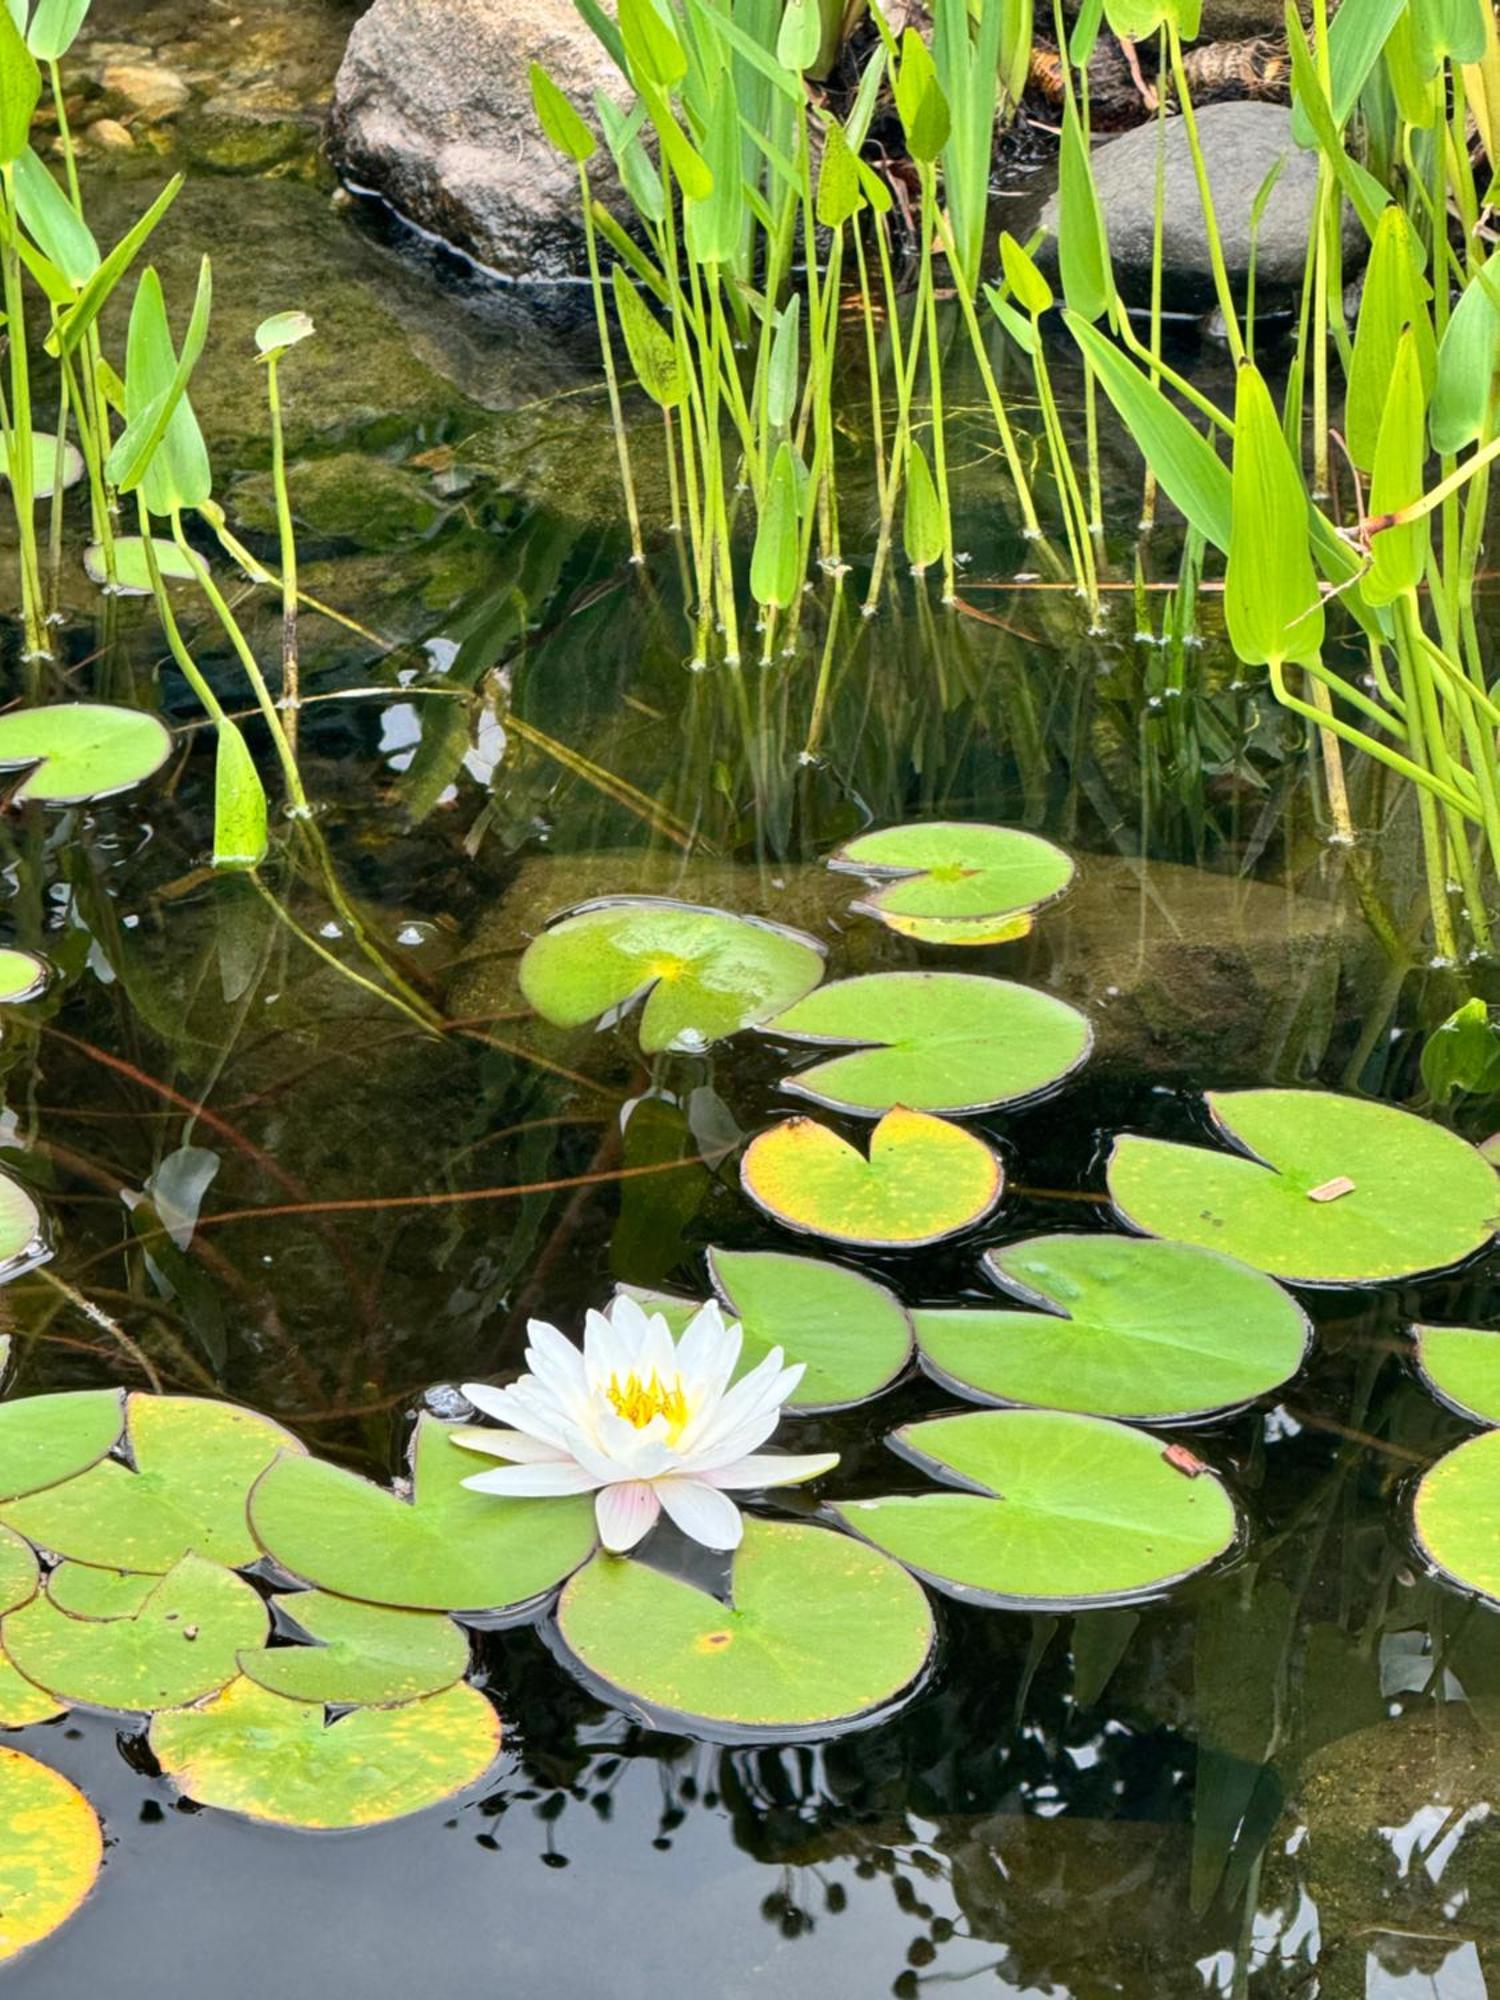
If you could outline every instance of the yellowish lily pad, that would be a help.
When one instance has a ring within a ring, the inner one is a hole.
[[[741,1177],[746,1193],[771,1216],[792,1229],[869,1247],[912,1248],[935,1243],[981,1220],[995,1208],[1005,1179],[998,1157],[984,1141],[962,1127],[900,1105],[884,1115],[872,1133],[868,1159],[833,1130],[809,1118],[793,1118],[772,1126],[752,1140],[741,1161]]]
[[[97,1814],[81,1793],[64,1776],[18,1751],[0,1747],[0,1963],[10,1959],[55,1931],[75,1913],[95,1882],[103,1856],[102,1832]]]

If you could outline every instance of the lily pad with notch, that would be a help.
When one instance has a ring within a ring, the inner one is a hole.
[[[658,898],[611,898],[582,906],[557,920],[532,941],[520,962],[519,981],[525,1000],[546,1020],[562,1028],[615,1019],[645,994],[639,1032],[643,1052],[699,1049],[780,1013],[818,984],[824,972],[824,951],[813,938],[767,921]]]
[[[1287,1281],[1309,1285],[1371,1284],[1450,1268],[1490,1243],[1500,1219],[1500,1181],[1480,1153],[1447,1129],[1389,1105],[1315,1091],[1270,1089],[1207,1094],[1214,1122],[1239,1152],[1223,1152],[1134,1135],[1117,1138],[1108,1163],[1109,1194],[1125,1223],[1144,1233],[1219,1250]]]
[[[1021,1103],[1053,1087],[1087,1060],[1093,1035],[1086,1017],[1063,1001],[1024,985],[970,974],[916,971],[866,974],[822,987],[761,1027],[764,1033],[781,1039],[847,1048],[781,1080],[781,1088],[836,1110],[875,1116],[897,1104],[933,1113],[966,1114]]]
[[[500,1717],[479,1689],[462,1682],[431,1696],[394,1707],[359,1707],[330,1722],[323,1704],[291,1700],[240,1677],[207,1703],[154,1716],[149,1744],[165,1775],[192,1801],[273,1825],[318,1830],[377,1826],[439,1804],[486,1776],[500,1751]]]
[[[1417,1542],[1429,1561],[1452,1583],[1500,1604],[1500,1430],[1487,1430],[1457,1446],[1427,1470],[1417,1488],[1414,1501],[1414,1523]]]
[[[0,1519],[37,1544],[72,1560],[100,1567],[163,1574],[191,1551],[233,1568],[248,1565],[261,1554],[245,1515],[250,1487],[280,1453],[301,1454],[306,1448],[279,1424],[243,1407],[196,1398],[135,1393],[127,1399],[125,1436],[134,1467],[109,1457],[63,1483],[0,1508]]]
[[[58,1772],[19,1751],[0,1747],[0,1962],[8,1961],[60,1928],[77,1910],[94,1884],[103,1859],[102,1831],[97,1814],[82,1793]]]
[[[275,1599],[276,1613],[310,1643],[249,1650],[240,1657],[241,1672],[262,1687],[293,1700],[343,1706],[390,1706],[437,1693],[462,1679],[469,1665],[470,1643],[464,1630],[442,1614],[392,1609],[311,1591]]]
[[[495,1614],[525,1606],[546,1595],[587,1558],[595,1545],[594,1509],[590,1495],[514,1500],[473,1491],[461,1483],[476,1470],[475,1460],[451,1442],[453,1427],[425,1415],[418,1424],[412,1447],[413,1493],[410,1501],[324,1460],[283,1455],[261,1477],[250,1495],[250,1525],[262,1549],[293,1576],[338,1595],[399,1609]]]
[[[742,1346],[736,1378],[755,1367],[773,1347],[780,1347],[788,1364],[802,1363],[806,1372],[784,1406],[788,1411],[807,1414],[851,1407],[882,1393],[907,1367],[913,1347],[912,1321],[905,1308],[885,1286],[832,1260],[772,1252],[743,1252],[712,1248],[707,1253],[709,1273],[727,1318],[741,1326]],[[624,1285],[620,1288],[649,1311],[662,1313],[677,1338],[701,1307],[700,1301]]]
[[[118,1390],[87,1390],[24,1398],[0,1404],[0,1502],[8,1502],[74,1478],[102,1460],[118,1443],[124,1427],[125,1398]]]
[[[872,1133],[868,1158],[829,1127],[805,1117],[786,1119],[756,1136],[741,1159],[743,1189],[760,1208],[789,1228],[864,1247],[902,1249],[934,1244],[979,1222],[993,1210],[1003,1193],[1004,1177],[999,1158],[984,1141],[961,1127],[925,1113],[897,1106],[884,1115]]]
[[[219,1689],[238,1674],[238,1654],[265,1641],[269,1623],[265,1602],[249,1582],[222,1566],[189,1554],[125,1615],[80,1617],[63,1608],[49,1590],[0,1622],[0,1642],[19,1673],[61,1700],[114,1710],[145,1712],[192,1702]]]
[[[1065,894],[1076,872],[1071,857],[1048,841],[1022,830],[986,824],[936,821],[883,829],[849,841],[830,857],[830,867],[868,877],[882,885],[851,907],[918,941],[959,946],[989,945],[1027,934],[1038,910]]]
[[[36,1555],[30,1543],[8,1529],[0,1528],[0,1618],[22,1606],[35,1596],[40,1580],[40,1570]]]
[[[1303,1363],[1312,1330],[1299,1304],[1268,1275],[1218,1253],[1176,1243],[1111,1235],[1056,1234],[1017,1242],[985,1254],[987,1275],[1032,1310],[973,1307],[915,1309],[913,1314],[923,1366],[939,1383],[973,1400],[1138,1420],[1177,1421],[1246,1405],[1287,1381]]]
[[[1221,1558],[1236,1538],[1235,1508],[1218,1477],[1191,1454],[1131,1426],[1092,1416],[1028,1409],[975,1412],[912,1423],[893,1433],[891,1447],[933,1476],[967,1489],[840,1502],[832,1510],[846,1525],[935,1585],[957,1597],[1025,1608],[1063,1608],[1125,1602],[1153,1595]]]
[[[1441,1401],[1460,1414],[1486,1425],[1500,1425],[1500,1333],[1486,1329],[1422,1324],[1414,1327],[1418,1366],[1426,1382]]]
[[[565,1651],[583,1670],[653,1717],[678,1718],[756,1734],[809,1731],[879,1712],[910,1687],[927,1665],[934,1638],[933,1616],[924,1594],[901,1567],[858,1542],[824,1528],[749,1518],[731,1566],[727,1601],[637,1560],[600,1553],[565,1586],[555,1617]]]
[[[150,777],[166,760],[172,748],[170,733],[155,717],[133,709],[94,703],[68,703],[17,709],[0,714],[0,771],[26,770],[27,774],[11,793],[16,802],[37,801],[53,804],[76,804],[117,794]]]

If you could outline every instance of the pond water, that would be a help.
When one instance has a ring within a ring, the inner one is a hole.
[[[69,548],[62,657],[42,673],[6,653],[6,695],[138,701],[180,730],[179,752],[156,782],[88,809],[10,812],[0,826],[13,940],[55,967],[45,999],[6,1018],[0,1161],[44,1206],[60,1278],[110,1313],[172,1391],[235,1398],[284,1422],[321,1454],[382,1479],[398,1474],[415,1412],[452,1413],[453,1383],[515,1370],[530,1315],[573,1329],[619,1282],[700,1290],[706,1246],[798,1248],[739,1193],[734,1147],[784,1108],[775,1053],[752,1038],[645,1061],[629,1028],[564,1034],[529,1018],[515,986],[518,955],[546,918],[587,898],[638,890],[780,919],[823,939],[834,974],[947,962],[857,916],[824,857],[863,826],[942,817],[1028,826],[1078,857],[1077,886],[1024,940],[965,954],[963,968],[1027,981],[1083,1007],[1098,1036],[1089,1066],[1046,1101],[979,1119],[1011,1176],[1003,1207],[942,1250],[860,1260],[913,1305],[981,1297],[978,1252],[1043,1231],[1111,1228],[1101,1162],[1115,1132],[1207,1139],[1203,1089],[1305,1083],[1413,1102],[1421,1041],[1471,987],[1421,964],[1415,824],[1366,773],[1355,812],[1381,839],[1330,846],[1296,726],[1233,669],[1212,594],[1174,593],[1180,533],[1166,525],[1134,578],[1135,469],[1107,433],[1110,560],[1104,631],[1094,634],[996,506],[992,458],[955,398],[961,607],[906,581],[872,624],[846,616],[824,651],[826,594],[799,657],[770,669],[693,671],[672,546],[630,569],[588,330],[569,299],[504,292],[374,215],[336,203],[306,125],[351,8],[246,6],[233,33],[119,4],[98,31],[195,64],[195,114],[141,160],[89,169],[102,234],[177,153],[194,171],[159,247],[168,294],[183,300],[200,247],[215,252],[220,304],[198,401],[230,520],[268,558],[275,541],[249,329],[272,309],[306,307],[320,333],[285,369],[306,587],[382,640],[305,620],[303,769],[347,908],[280,850],[265,874],[282,917],[244,881],[211,874],[212,744],[145,603],[94,599]],[[531,1628],[479,1634],[476,1654],[506,1730],[496,1770],[451,1805],[363,1834],[296,1835],[184,1804],[119,1718],[75,1712],[5,1738],[76,1780],[106,1821],[106,1867],[80,1916],[7,1973],[23,1999],[315,1990],[393,2000],[423,1982],[614,2000],[973,1992],[1086,2000],[1222,1993],[1264,2000],[1475,2000],[1500,1989],[1500,1838],[1493,1829],[1500,1619],[1426,1574],[1409,1538],[1411,1482],[1467,1429],[1435,1402],[1411,1364],[1413,1320],[1484,1324],[1499,1302],[1493,1258],[1432,1282],[1301,1294],[1317,1332],[1308,1366],[1278,1398],[1176,1436],[1226,1478],[1247,1523],[1232,1559],[1154,1602],[1041,1616],[940,1600],[934,1669],[898,1713],[821,1743],[718,1745],[652,1728],[575,1681]],[[19,1393],[141,1381],[135,1362],[38,1273],[0,1293]],[[954,1400],[917,1375],[867,1409],[790,1424],[794,1449],[840,1451],[839,1496],[918,1489],[884,1435]],[[189,1144],[214,1156],[191,1252],[147,1263],[134,1211],[161,1162]],[[326,962],[361,967],[350,910],[447,1028],[438,1035]],[[232,708],[245,692],[216,632],[192,627],[197,657]],[[259,656],[276,657],[277,607],[263,590],[240,606]],[[224,129],[290,127],[248,174]],[[1181,359],[1222,384],[1223,354],[1182,328]]]

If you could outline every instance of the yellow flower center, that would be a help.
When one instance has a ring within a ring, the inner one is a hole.
[[[648,1382],[644,1382],[632,1371],[621,1384],[618,1374],[611,1376],[607,1391],[608,1398],[615,1411],[636,1429],[645,1429],[659,1415],[667,1420],[672,1439],[686,1426],[689,1411],[679,1377],[673,1377],[669,1388],[654,1370]]]

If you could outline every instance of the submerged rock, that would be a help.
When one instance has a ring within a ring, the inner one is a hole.
[[[330,125],[331,150],[349,181],[384,198],[399,214],[508,277],[562,278],[578,267],[582,247],[577,169],[557,154],[539,130],[530,94],[529,65],[535,60],[550,72],[592,126],[595,90],[624,98],[624,82],[569,0],[459,0],[437,7],[420,0],[375,0],[352,33],[335,86]],[[597,194],[622,200],[601,150]]]
[[[1268,103],[1220,103],[1201,108],[1198,121],[1228,272],[1237,295],[1243,297],[1251,261],[1251,212],[1260,189],[1279,162],[1282,170],[1254,238],[1258,302],[1266,306],[1285,306],[1301,287],[1319,184],[1317,156],[1295,145],[1289,109]],[[1153,122],[1096,147],[1093,157],[1095,177],[1121,290],[1131,302],[1148,302],[1153,247],[1158,131]],[[1167,309],[1194,313],[1215,304],[1207,234],[1186,128],[1179,117],[1165,127],[1163,244]],[[1352,265],[1365,240],[1356,216],[1344,208],[1344,256]],[[1054,194],[1042,215],[1054,256],[1059,202]]]

